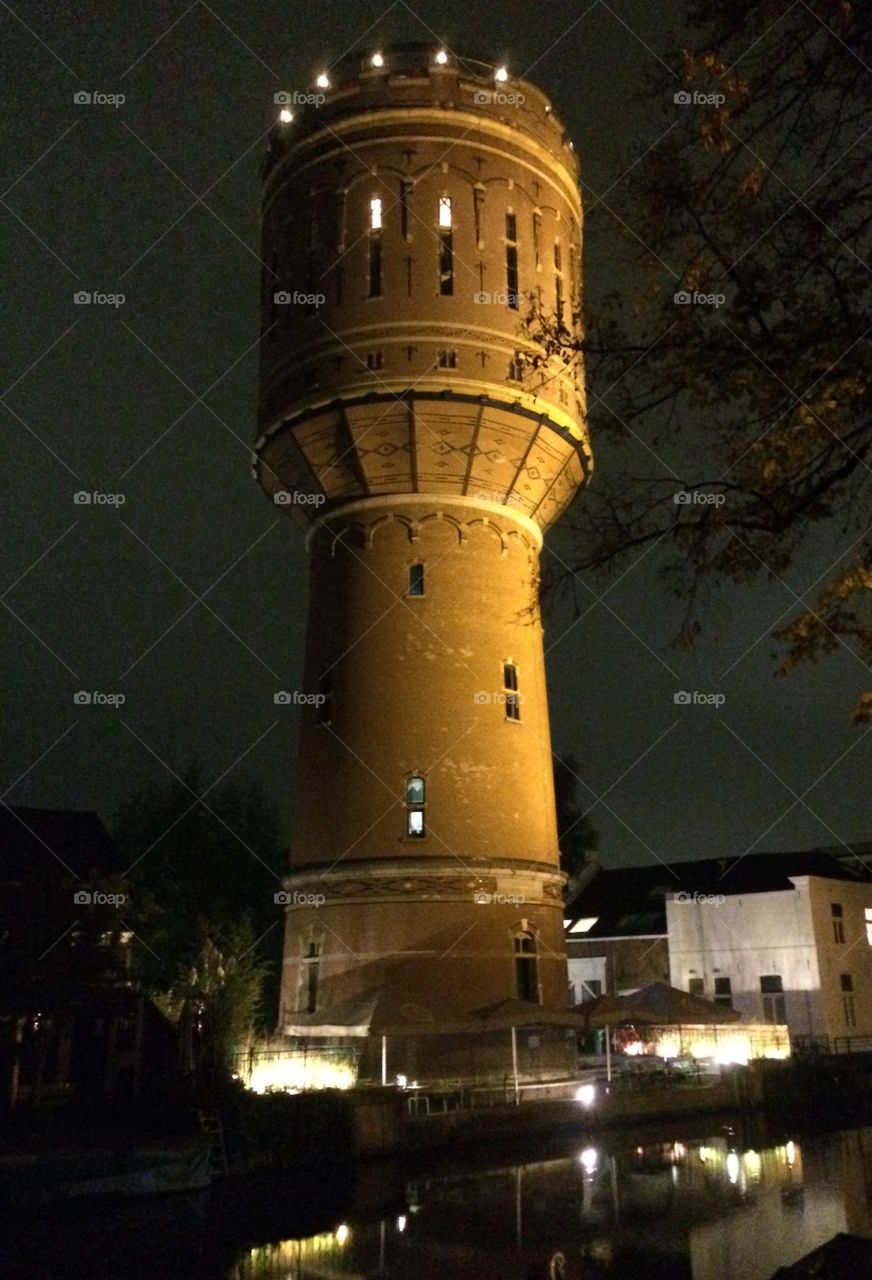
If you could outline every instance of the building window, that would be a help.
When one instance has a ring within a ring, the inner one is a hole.
[[[320,678],[318,690],[319,701],[317,711],[319,724],[329,725],[332,718],[332,672],[328,671]]]
[[[418,597],[424,596],[424,566],[422,563],[414,564],[409,567],[409,576],[408,595]]]
[[[867,943],[872,947],[872,908],[864,908],[864,915],[866,931]]]
[[[845,940],[843,911],[843,906],[839,903],[831,903],[832,926],[833,932],[833,939],[836,944],[844,944]]]
[[[514,938],[515,988],[516,999],[539,1003],[538,977],[538,968],[535,938],[531,932],[523,931],[516,934]]]
[[[602,981],[598,979],[582,979],[580,983],[580,1003],[584,1003],[598,998],[603,994],[602,987]]]
[[[444,296],[453,296],[453,248],[452,211],[450,198],[445,196],[439,198],[438,213],[438,251],[439,293]]]
[[[507,212],[505,222],[506,232],[505,236],[506,246],[506,281],[507,301],[509,308],[519,310],[518,257],[517,232],[516,214]]]
[[[380,198],[373,198],[370,202],[370,226],[368,238],[368,297],[373,298],[381,296],[382,290],[382,202]]]
[[[695,977],[688,980],[688,992],[693,995],[701,997],[705,995],[705,984],[703,978]]]
[[[405,789],[406,825],[406,836],[414,838],[422,838],[425,834],[424,811],[425,807],[425,782],[423,776],[413,775],[407,779]]]
[[[554,248],[555,294],[555,307],[558,323],[562,325],[563,319],[564,300],[563,289],[562,256],[560,243],[555,243]]]
[[[786,1024],[786,1010],[782,979],[780,975],[762,975],[760,979],[760,987],[762,998],[764,1020],[771,1023]]]
[[[503,679],[506,713],[507,720],[514,721],[520,721],[520,695],[518,689],[518,678],[517,669],[514,663],[508,661],[503,664]]]
[[[539,269],[541,262],[541,214],[538,212],[533,212],[533,240],[534,260],[536,268]]]
[[[368,370],[373,371],[381,370],[383,367],[383,359],[381,351],[367,353],[366,360],[366,365]]]
[[[523,364],[520,358],[516,355],[510,361],[508,372],[508,380],[520,382],[523,380]]]
[[[733,1007],[732,997],[731,980],[729,977],[715,977],[714,982],[714,999],[715,1003],[721,1004],[729,1008]]]
[[[483,225],[482,218],[485,195],[485,189],[481,186],[476,186],[473,191],[474,209],[474,228],[476,244],[479,249],[484,249]]]
[[[438,355],[438,367],[445,368],[456,369],[457,365],[457,353],[453,350],[441,350]]]
[[[840,983],[845,1023],[847,1027],[852,1028],[856,1026],[856,1014],[855,1009],[853,979],[852,975],[843,973],[840,977]]]
[[[300,997],[301,1011],[307,1013],[313,1013],[317,1011],[321,950],[321,942],[317,940],[309,940],[303,944],[303,950],[300,969]]]

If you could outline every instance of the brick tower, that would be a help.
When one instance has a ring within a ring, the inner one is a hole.
[[[563,1006],[567,997],[562,901],[538,587],[542,535],[571,501],[590,471],[581,361],[546,357],[523,324],[533,307],[571,328],[578,309],[581,227],[576,158],[565,130],[543,93],[501,68],[427,45],[405,45],[351,54],[318,79],[318,100],[284,109],[271,137],[262,208],[264,273],[260,435],[255,452],[255,476],[270,498],[305,527],[311,561],[304,691],[317,697],[302,711],[279,1029],[290,1029],[299,1019],[380,991],[446,1016],[511,997]]]

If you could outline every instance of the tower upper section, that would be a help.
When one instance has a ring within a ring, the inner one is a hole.
[[[254,472],[268,494],[287,492],[290,510],[306,521],[352,501],[385,495],[424,494],[516,511],[544,529],[560,515],[590,471],[581,358],[550,355],[532,338],[531,315],[559,320],[574,337],[579,312],[581,217],[576,158],[564,127],[541,90],[498,67],[418,43],[350,54],[321,78],[309,102],[289,101],[272,133],[263,189],[263,326],[260,425]]]

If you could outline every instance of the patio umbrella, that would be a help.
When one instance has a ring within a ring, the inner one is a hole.
[[[634,992],[629,998],[641,1011],[637,1020],[660,1025],[711,1025],[733,1023],[740,1019],[741,1014],[729,1007],[689,993],[662,982],[654,982]]]

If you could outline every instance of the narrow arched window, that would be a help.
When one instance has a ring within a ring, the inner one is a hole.
[[[424,596],[424,565],[420,563],[414,564],[409,567],[409,576],[408,595],[418,597]]]
[[[413,838],[422,838],[425,834],[425,781],[422,775],[413,775],[406,779],[405,794],[406,824],[406,836]]]
[[[320,940],[308,939],[303,942],[300,970],[300,1011],[307,1013],[317,1012],[320,974],[321,944]]]
[[[535,936],[527,930],[520,930],[514,936],[515,995],[517,999],[539,1003],[538,966],[537,946]]]
[[[439,198],[438,213],[438,251],[439,291],[441,295],[448,296],[453,295],[453,225],[451,199],[447,195]]]

